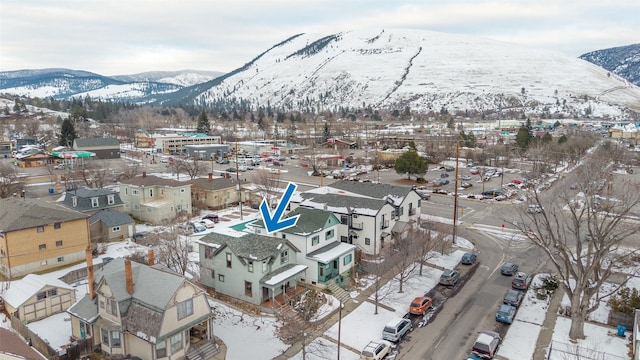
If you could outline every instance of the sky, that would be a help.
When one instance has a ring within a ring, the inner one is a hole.
[[[327,35],[365,28],[385,29],[408,28],[485,37],[532,47],[555,50],[576,57],[586,52],[640,42],[640,0],[420,0],[416,1],[398,0],[141,0],[1,0],[0,5],[0,71],[25,69],[62,68],[91,71],[103,75],[121,75],[152,71],[174,71],[188,69],[227,72],[236,69],[279,42],[299,33],[314,33]]]

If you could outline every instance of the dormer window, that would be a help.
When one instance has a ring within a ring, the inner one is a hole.
[[[100,207],[99,206],[99,199],[96,197],[92,198],[91,199],[91,204],[92,208]]]
[[[107,195],[107,201],[108,205],[113,205],[115,202],[115,195]]]

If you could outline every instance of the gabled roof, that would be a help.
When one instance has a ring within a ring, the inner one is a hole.
[[[50,286],[72,290],[74,290],[74,288],[60,280],[35,274],[29,274],[20,280],[12,281],[10,286],[3,296],[4,300],[13,307],[17,308],[25,303],[28,299],[36,294],[46,287]]]
[[[300,214],[300,216],[295,226],[282,230],[280,232],[291,234],[296,234],[306,236],[323,230],[331,219],[334,219],[337,224],[339,221],[335,215],[331,212],[312,208],[299,207],[283,216],[286,219]],[[263,220],[257,220],[250,225],[263,228],[265,228]]]
[[[92,323],[98,318],[98,314],[97,297],[93,299],[90,298],[89,294],[84,294],[86,295],[72,305],[67,309],[67,313],[71,314],[87,322]]]
[[[127,214],[119,211],[104,209],[97,212],[89,218],[89,223],[92,224],[98,221],[102,221],[106,227],[110,227],[123,225],[130,224],[136,222]]]
[[[79,219],[88,218],[88,215],[82,213],[42,199],[36,199],[11,197],[9,198],[0,199],[0,232],[5,232],[18,230],[51,224],[59,222],[65,222]]]
[[[79,148],[102,147],[115,147],[119,148],[120,144],[118,138],[75,138],[74,143],[75,147]]]
[[[222,177],[218,178],[213,178],[210,182],[208,178],[199,178],[193,179],[187,182],[194,186],[202,189],[215,191],[216,190],[234,188],[236,187],[238,183],[234,177],[229,178]],[[247,184],[247,182],[240,180],[240,185]]]
[[[0,353],[8,355],[8,359],[16,358],[14,359],[37,360],[48,359],[26,343],[19,335],[15,334],[8,329],[0,327],[0,344]]]
[[[342,180],[328,185],[329,187],[377,199],[386,199],[390,197],[394,200],[399,200],[395,205],[399,205],[402,201],[412,190],[411,188],[391,185],[387,184],[382,184],[358,182]]]
[[[179,181],[171,179],[162,178],[157,176],[151,175],[142,175],[129,179],[125,179],[121,180],[121,183],[126,185],[141,186],[153,186],[174,187],[178,187],[191,186],[191,183],[186,181]]]
[[[278,256],[283,246],[287,245],[295,251],[300,252],[295,246],[285,239],[278,238],[250,233],[245,233],[241,236],[235,237],[227,235],[215,233],[211,233],[204,236],[200,241],[201,243],[214,245],[216,255],[226,247],[229,247],[237,257],[257,261],[261,261],[274,258]]]
[[[83,188],[85,187],[66,192],[62,204],[68,208],[71,209],[82,212],[120,206],[124,204],[120,197],[119,193],[106,189]],[[98,207],[93,207],[92,204],[91,198],[98,198]],[[108,203],[108,195],[114,195],[114,203],[110,205]],[[73,206],[73,202],[74,196],[76,199],[76,207]]]
[[[389,204],[387,201],[376,199],[357,196],[353,196],[333,194],[300,193],[301,202],[299,202],[300,206],[310,208],[320,209],[340,214],[357,214],[362,215],[375,216],[385,204]]]

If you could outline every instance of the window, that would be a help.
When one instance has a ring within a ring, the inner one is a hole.
[[[347,265],[351,263],[352,259],[352,255],[350,254],[346,255],[343,259],[343,265]]]
[[[120,347],[121,345],[120,337],[120,333],[116,331],[111,331],[111,347]]]
[[[325,234],[325,239],[327,240],[333,238],[335,234],[334,235],[334,231],[333,229],[328,231]]]
[[[289,251],[285,250],[280,255],[281,264],[287,263],[288,261],[288,252]]]
[[[132,195],[138,195],[139,193],[138,189],[132,189]]]
[[[37,294],[37,300],[42,300],[46,298],[47,296],[46,290],[45,292],[41,292]]]
[[[46,244],[39,244],[39,250],[46,250]]]
[[[155,347],[156,349],[156,358],[162,358],[167,356],[166,341],[164,341],[160,343],[157,343]]]
[[[265,273],[266,273],[268,268],[268,264],[266,260],[265,259],[262,263],[262,272]]]
[[[37,232],[40,233],[40,232],[44,232],[44,226],[38,226],[37,228]]]
[[[214,279],[215,279],[215,270],[211,270],[211,278]]]
[[[185,301],[178,304],[177,307],[178,320],[179,320],[183,319],[193,314],[193,299],[189,299]]]
[[[253,273],[254,269],[253,261],[248,261],[247,267],[248,271],[249,272]]]
[[[341,215],[340,218],[340,223],[346,225],[348,224],[348,216],[346,215]]]
[[[178,351],[180,351],[183,347],[183,336],[182,332],[179,333],[171,337],[170,341],[171,343],[171,350],[172,354],[174,354]]]
[[[232,254],[230,253],[226,253],[226,264],[227,268],[232,268]]]
[[[182,187],[180,190],[181,193],[184,193],[185,191],[184,187],[183,189]]]
[[[316,236],[312,237],[312,246],[318,245],[319,241],[319,236]]]
[[[252,283],[247,281],[245,281],[245,296],[252,297]]]
[[[54,223],[54,229],[60,229],[61,227],[61,223],[57,222],[58,223]]]
[[[105,302],[102,300],[100,300],[99,303],[99,305],[101,309],[105,309]]]
[[[78,203],[78,199],[75,195],[72,199],[72,203],[73,207],[77,207]]]
[[[125,187],[124,189],[125,195],[128,195],[128,187]]]
[[[64,257],[58,257],[57,260],[59,262],[64,262]]]
[[[286,239],[286,234],[283,233],[282,235],[282,239]]]
[[[153,197],[154,196],[153,193],[153,188],[150,188],[149,191],[149,197]]]
[[[220,274],[218,276],[218,281],[220,282],[224,282],[224,275]]]
[[[213,259],[214,255],[214,249],[208,246],[205,246],[204,249],[204,254],[206,259]]]
[[[96,197],[92,198],[91,199],[91,204],[92,208],[99,207],[99,199]]]
[[[115,202],[115,196],[113,195],[107,195],[107,201],[108,205],[113,205]]]
[[[57,289],[49,289],[47,293],[49,297],[54,296],[58,295],[57,294]]]
[[[107,313],[111,314],[112,315],[117,315],[117,303],[116,301],[111,299],[107,299],[107,308],[106,306]]]
[[[110,344],[109,343],[109,334],[107,330],[103,328],[102,330],[101,328],[102,336],[102,343],[106,345]]]
[[[114,227],[112,228],[112,232],[117,232],[121,230],[121,227],[119,226]]]
[[[63,241],[62,240],[58,240],[57,242],[56,240],[56,247],[61,247],[63,245]]]
[[[370,238],[365,238],[365,245],[370,245],[371,241]]]

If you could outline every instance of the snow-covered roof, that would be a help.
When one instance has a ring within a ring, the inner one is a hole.
[[[345,243],[339,242],[335,242],[313,252],[308,254],[307,257],[316,261],[326,264],[334,260],[340,256],[348,253],[354,251],[356,245]]]
[[[279,273],[273,276],[269,279],[263,282],[264,284],[272,286],[276,285],[290,278],[307,269],[307,265],[294,265],[286,270]]]
[[[41,291],[44,287],[49,286],[73,290],[74,288],[60,280],[42,276],[35,274],[29,274],[20,280],[12,281],[9,288],[5,293],[3,297],[6,303],[10,304],[12,307],[17,308],[26,302],[31,297]]]

